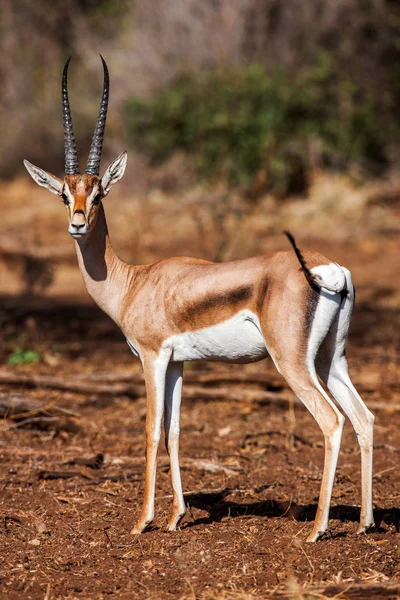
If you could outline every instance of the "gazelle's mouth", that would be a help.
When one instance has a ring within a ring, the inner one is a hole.
[[[87,234],[89,230],[87,229],[83,230],[85,231],[81,231],[71,230],[69,228],[68,232],[72,237],[77,239],[80,238],[84,237]]]

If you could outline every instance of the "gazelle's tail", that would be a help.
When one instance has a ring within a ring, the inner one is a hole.
[[[284,230],[284,232],[292,246],[298,260],[302,268],[306,278],[312,286],[316,286],[320,289],[324,289],[334,293],[340,293],[347,289],[346,277],[342,267],[336,263],[331,263],[327,265],[322,265],[315,267],[311,270],[309,269],[301,252],[297,246],[294,238],[290,232]]]

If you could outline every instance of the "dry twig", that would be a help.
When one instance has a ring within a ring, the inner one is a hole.
[[[17,385],[35,388],[40,387],[71,391],[84,394],[126,395],[134,398],[143,397],[145,393],[144,385],[124,383],[97,383],[90,378],[82,378],[66,379],[59,377],[36,375],[28,375],[16,374],[5,371],[0,371],[0,383],[6,383],[10,385]],[[193,371],[187,379],[188,384],[184,388],[184,397],[194,400],[211,401],[223,400],[223,401],[265,404],[272,404],[286,408],[292,395],[284,388],[280,391],[269,391],[265,390],[222,387],[205,387],[197,385],[190,385],[193,383],[206,383],[222,381],[221,375],[213,374],[200,374]],[[373,410],[400,411],[400,403],[394,403],[371,401],[367,405]],[[242,378],[241,383],[252,382],[260,383],[260,379],[247,376]],[[223,380],[232,382],[239,380],[229,374],[225,374]],[[142,377],[135,376],[135,380],[141,383],[143,381]],[[297,399],[293,398],[294,405],[301,404]]]

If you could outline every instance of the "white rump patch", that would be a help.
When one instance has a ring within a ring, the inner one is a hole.
[[[255,362],[264,358],[269,354],[262,334],[258,317],[252,312],[248,310],[243,310],[230,319],[216,325],[191,332],[182,333],[168,338],[163,345],[172,348],[171,361],[182,361],[205,360],[226,362],[243,363]]]
[[[327,290],[334,293],[340,293],[346,286],[346,279],[344,271],[341,266],[336,263],[331,263],[327,265],[322,265],[312,268],[310,271],[316,278],[318,285]]]

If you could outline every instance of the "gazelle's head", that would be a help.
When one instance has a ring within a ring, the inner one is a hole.
[[[107,66],[102,56],[100,55],[104,71],[104,83],[100,108],[84,174],[80,175],[78,158],[68,98],[67,79],[68,68],[71,57],[67,60],[64,68],[62,82],[62,93],[65,157],[65,176],[63,181],[49,172],[42,170],[24,159],[24,164],[33,179],[41,186],[45,187],[54,194],[59,195],[66,206],[69,224],[68,231],[76,239],[80,238],[87,234],[95,224],[98,207],[101,201],[109,192],[113,184],[123,177],[127,160],[127,152],[123,152],[109,165],[103,176],[99,178],[99,171],[108,104],[109,90],[109,76]]]

